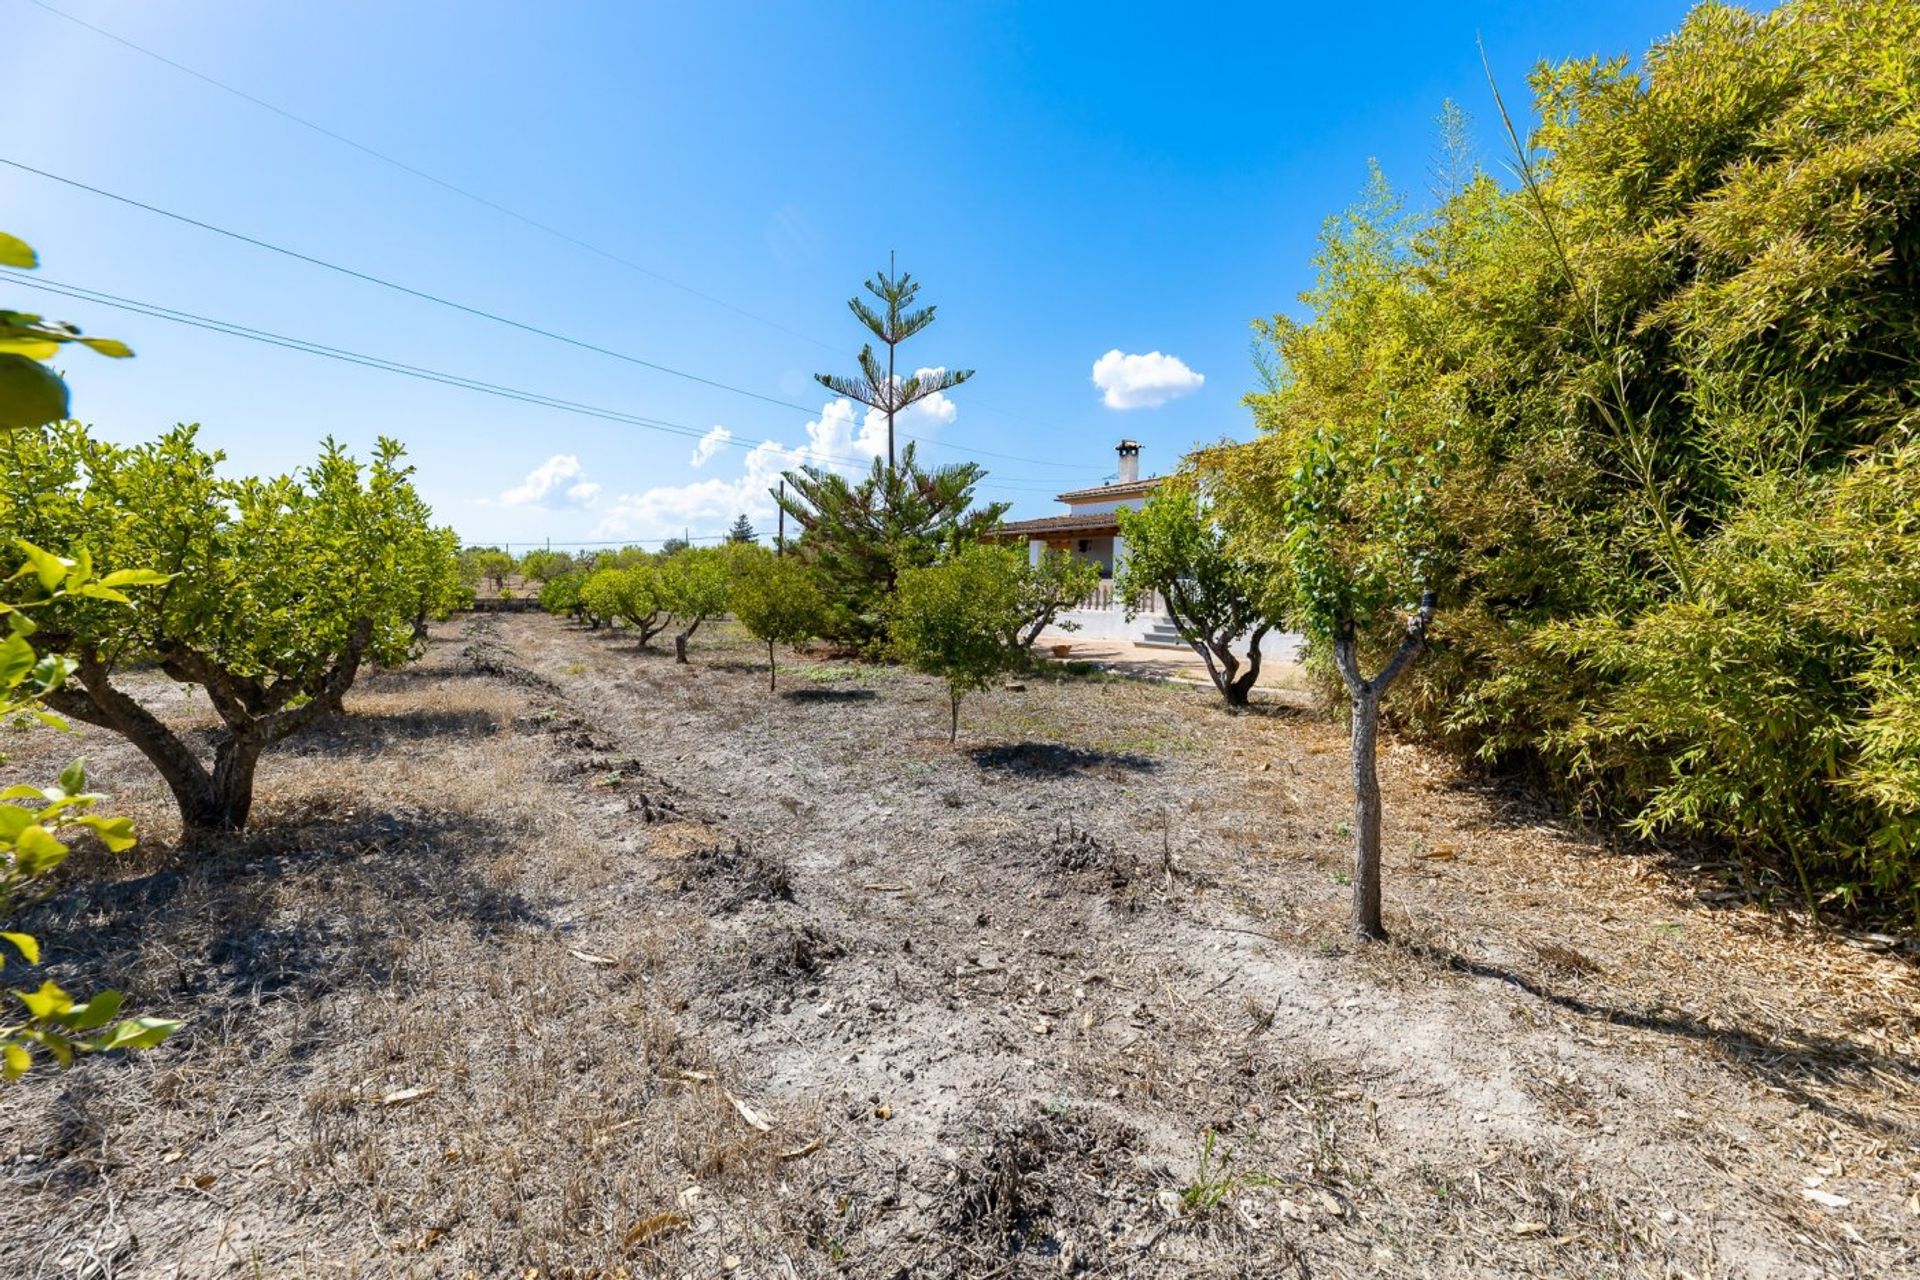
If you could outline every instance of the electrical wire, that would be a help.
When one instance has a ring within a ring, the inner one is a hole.
[[[505,399],[695,440],[707,439],[711,433],[691,425],[602,407],[388,359],[104,292],[10,269],[0,269],[0,274],[23,287],[277,347]],[[858,467],[870,466],[872,459],[827,453],[813,446],[801,447],[807,459]],[[721,444],[749,450],[765,445],[790,453],[796,451],[777,441],[745,439],[729,435]],[[983,477],[981,486],[998,490],[1041,492],[1023,485],[1020,478],[994,483]]]
[[[163,218],[442,307],[614,359],[811,416],[811,408],[606,347],[464,303],[321,258],[15,160],[0,155],[0,164]],[[927,439],[924,444],[951,451],[1068,470],[1079,470],[1074,464],[1025,457]]]
[[[40,0],[28,0],[42,10],[300,126],[458,196],[706,302],[829,351],[838,349],[759,314],[738,306],[488,198],[295,113]]]

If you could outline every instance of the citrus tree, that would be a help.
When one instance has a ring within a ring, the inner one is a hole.
[[[1100,584],[1099,566],[1091,561],[1083,561],[1062,550],[1049,548],[1036,560],[1030,560],[1020,549],[1008,547],[1004,551],[1014,557],[1018,565],[1020,588],[1018,616],[1010,644],[1024,654],[1030,653],[1041,632],[1051,625],[1069,631],[1078,629],[1078,623],[1058,620],[1059,613],[1077,608],[1093,594]]]
[[[769,661],[769,690],[777,688],[776,644],[798,645],[818,634],[825,621],[826,602],[810,570],[797,559],[777,555],[758,547],[741,547],[735,557],[731,585],[730,608],[735,618],[749,634],[766,644]]]
[[[1281,604],[1265,568],[1234,546],[1201,489],[1199,477],[1191,472],[1170,478],[1138,510],[1123,508],[1115,514],[1128,549],[1119,584],[1132,618],[1157,594],[1178,633],[1202,658],[1211,679],[1231,710],[1247,706],[1262,666],[1261,641],[1273,625]],[[1244,661],[1233,649],[1244,640],[1247,651]]]
[[[470,586],[477,586],[484,581],[490,583],[496,595],[505,589],[506,580],[515,570],[516,564],[512,556],[497,547],[466,548],[459,555],[459,570],[462,580]]]
[[[528,552],[519,559],[518,570],[522,578],[544,584],[575,569],[575,561],[571,554],[543,549],[537,549]]]
[[[582,590],[589,575],[587,571],[576,568],[550,578],[544,583],[539,594],[539,603],[545,611],[556,616],[579,618],[585,613]],[[591,619],[591,624],[597,626],[597,619]]]
[[[663,601],[658,574],[651,560],[636,559],[627,566],[598,569],[588,576],[580,588],[581,605],[591,619],[623,622],[637,632],[640,645],[644,647],[673,620]]]
[[[1382,700],[1426,645],[1434,615],[1439,535],[1432,516],[1431,496],[1440,488],[1447,451],[1444,437],[1421,448],[1390,413],[1362,430],[1313,432],[1276,493],[1237,485],[1248,466],[1259,475],[1259,446],[1220,450],[1201,460],[1214,469],[1217,510],[1236,554],[1251,564],[1268,563],[1271,596],[1332,659],[1349,699],[1354,803],[1353,931],[1361,939],[1383,939],[1381,872],[1381,796],[1376,767]]]
[[[72,676],[45,696],[49,708],[123,735],[156,767],[174,795],[185,836],[243,827],[252,805],[256,764],[263,750],[335,711],[365,662],[399,665],[416,652],[420,619],[443,615],[459,601],[453,539],[431,528],[398,443],[382,439],[370,464],[361,464],[329,440],[315,463],[297,474],[268,479],[228,477],[219,470],[223,455],[199,447],[196,427],[179,427],[152,443],[123,448],[95,438],[81,424],[66,422],[13,434],[0,454],[0,528],[44,546],[80,548],[99,566],[143,566],[171,580],[125,604],[75,594],[52,600],[38,616],[45,645],[73,661]],[[163,722],[125,689],[124,673],[144,663],[204,690],[222,724],[206,761],[191,737]]]
[[[729,600],[731,555],[737,548],[689,547],[661,559],[656,570],[662,605],[682,626],[674,638],[676,662],[688,663],[687,646],[703,622],[725,612]]]
[[[1020,616],[1021,585],[1019,567],[1001,548],[973,544],[938,564],[902,571],[892,607],[892,648],[897,657],[917,670],[945,679],[950,696],[950,741],[957,739],[958,713],[963,693],[980,690],[1020,660],[1020,653],[1007,642]]]

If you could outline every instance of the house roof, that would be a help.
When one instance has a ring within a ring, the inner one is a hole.
[[[1150,493],[1164,481],[1164,477],[1154,476],[1133,481],[1110,484],[1066,492],[1056,496],[1056,500],[1070,504],[1077,502],[1102,501]]]
[[[1117,517],[1111,512],[1098,513],[1067,514],[1007,523],[998,527],[996,535],[1008,538],[1026,538],[1044,535],[1118,531]]]

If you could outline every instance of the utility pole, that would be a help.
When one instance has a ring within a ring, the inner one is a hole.
[[[777,557],[783,557],[785,548],[784,529],[786,510],[784,504],[786,482],[783,476],[779,484],[778,532],[776,539],[776,551]]]

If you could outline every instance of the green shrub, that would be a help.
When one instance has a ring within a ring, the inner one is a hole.
[[[808,467],[786,474],[789,491],[782,501],[803,532],[789,549],[813,566],[830,608],[824,634],[876,653],[886,651],[888,617],[895,585],[904,570],[932,565],[944,552],[972,541],[999,521],[1009,504],[998,503],[972,508],[974,489],[986,473],[974,463],[925,470],[918,466],[915,444],[907,444],[895,469],[876,459],[870,473],[856,482],[830,470]]]
[[[768,647],[770,691],[776,687],[777,670],[775,644],[798,645],[819,634],[827,614],[827,604],[810,570],[796,558],[780,556],[743,543],[734,559],[730,603],[731,611],[745,630]]]
[[[896,656],[916,669],[945,679],[950,695],[950,741],[957,739],[958,711],[963,692],[981,690],[1020,660],[1020,652],[1007,641],[1020,615],[1021,578],[1019,565],[999,547],[970,545],[940,564],[902,571],[892,605],[892,646]]]

